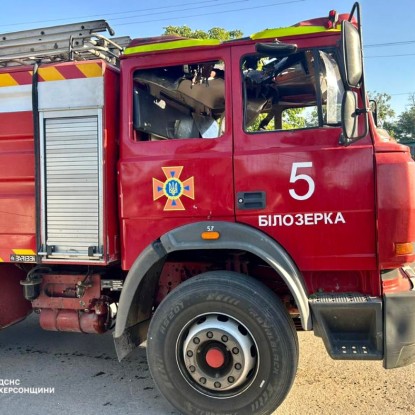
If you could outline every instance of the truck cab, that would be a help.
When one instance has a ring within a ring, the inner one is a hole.
[[[160,272],[161,304],[156,312],[167,324],[174,311],[174,292],[179,293],[204,277],[215,279],[218,264],[229,271],[253,276],[280,295],[292,318],[305,330],[313,329],[322,338],[331,357],[338,359],[383,360],[386,368],[396,367],[408,363],[412,354],[414,328],[400,339],[387,333],[401,321],[413,327],[409,291],[413,285],[412,268],[400,266],[414,261],[412,220],[414,201],[413,165],[407,148],[377,134],[373,118],[367,107],[361,51],[360,10],[357,4],[350,15],[331,13],[328,18],[302,22],[290,28],[265,30],[247,38],[223,43],[170,37],[135,40],[126,50],[121,62],[123,95],[131,105],[123,108],[120,162],[120,187],[122,195],[133,195],[140,200],[140,206],[129,201],[121,204],[122,239],[126,252],[123,265],[138,272],[124,293],[130,293],[127,303],[135,303],[133,292],[151,290],[151,274]],[[214,314],[208,323],[187,322],[188,337],[178,340],[177,353],[186,355],[179,370],[186,379],[186,386],[213,396],[240,392],[241,386],[233,388],[224,375],[216,386],[208,380],[210,352],[214,355],[223,345],[212,344],[206,355],[207,369],[186,356],[189,341],[199,341],[197,324],[201,324],[201,333],[206,334],[205,324],[217,333],[232,332],[233,321],[225,329]],[[150,325],[151,340],[158,361],[172,358],[156,339],[156,319]],[[393,177],[400,177],[408,191],[389,199]],[[138,271],[148,259],[141,252],[160,260],[163,265],[146,273]],[[116,342],[133,336],[119,324],[115,332]],[[177,400],[164,388],[165,395],[177,405]],[[405,300],[395,290],[403,288]],[[404,216],[396,215],[397,209],[407,212]]]

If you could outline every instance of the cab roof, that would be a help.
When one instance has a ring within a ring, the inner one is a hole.
[[[349,19],[349,14],[344,14],[338,15],[334,10],[331,10],[328,17],[315,18],[300,22],[292,26],[286,27],[267,29],[257,32],[246,38],[235,39],[228,41],[221,41],[217,39],[203,39],[187,38],[175,35],[165,35],[153,37],[139,38],[133,39],[122,54],[126,57],[132,55],[187,48],[196,47],[214,47],[223,44],[235,43],[236,44],[242,41],[267,39],[306,35],[310,34],[340,32],[340,22]]]

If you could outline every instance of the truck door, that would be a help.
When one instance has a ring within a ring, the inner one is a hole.
[[[334,50],[329,48],[320,48],[299,49],[295,54],[279,57],[271,57],[255,54],[253,46],[242,46],[232,51],[233,66],[238,68],[233,79],[234,103],[234,165],[237,221],[256,227],[270,235],[284,247],[293,258],[301,270],[365,270],[376,269],[373,152],[369,136],[348,147],[339,146],[341,101],[343,88]]]
[[[170,51],[153,54],[151,59],[145,54],[125,59],[122,64],[124,102],[131,102],[133,107],[123,108],[122,125],[125,129],[122,134],[120,168],[121,216],[125,251],[124,265],[127,269],[143,249],[166,232],[186,223],[210,219],[223,220],[234,220],[234,207],[232,165],[232,138],[230,117],[231,113],[229,48],[221,47],[195,51],[191,48],[178,51]]]

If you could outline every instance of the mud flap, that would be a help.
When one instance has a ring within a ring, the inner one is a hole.
[[[386,294],[384,297],[385,321],[385,346],[384,367],[387,369],[397,368],[409,365],[415,362],[415,291]]]
[[[31,303],[24,298],[23,293],[23,289],[19,282],[25,278],[27,273],[10,264],[0,264],[0,329],[10,326],[26,318],[31,313],[32,309]]]

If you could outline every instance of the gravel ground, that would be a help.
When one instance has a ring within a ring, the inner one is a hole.
[[[111,334],[99,335],[46,332],[39,328],[36,316],[32,316],[25,321],[0,332],[0,379],[19,380],[20,386],[31,388],[54,388],[54,393],[28,394],[0,393],[0,415],[7,415],[67,415],[71,414],[96,415],[110,415],[114,414],[133,415],[180,415],[159,394],[149,374],[144,349],[138,349],[121,363],[116,360]],[[287,399],[273,415],[314,415],[415,414],[415,366],[386,371],[382,367],[381,362],[358,362],[334,361],[329,358],[321,341],[311,333],[300,332],[300,361],[296,381]]]
[[[329,357],[321,340],[309,332],[299,332],[300,346],[300,358],[299,367],[294,385],[288,397],[274,415],[291,415],[295,414],[314,415],[359,415],[363,414],[367,415],[378,414],[386,415],[405,414],[415,414],[415,365],[391,370],[384,370],[381,361],[362,362],[356,361],[334,361]]]

